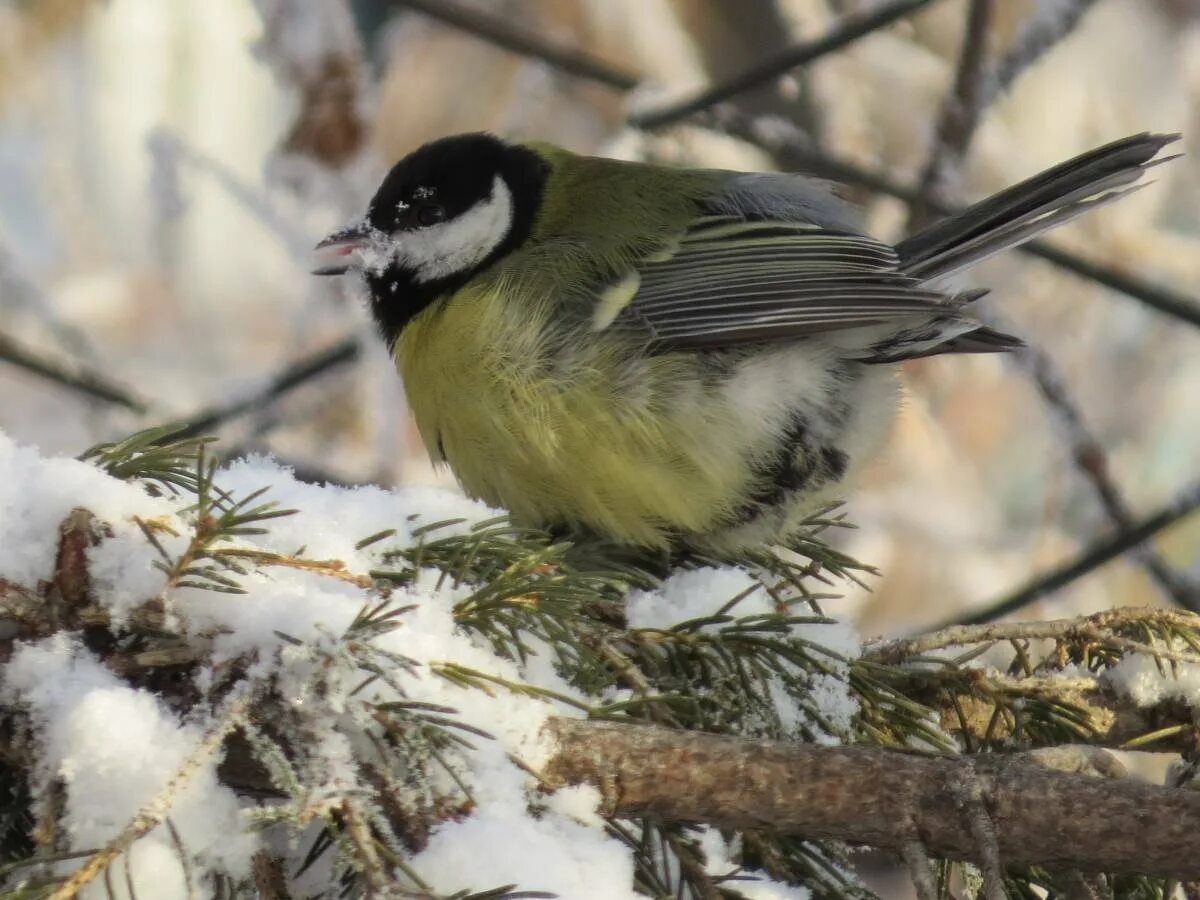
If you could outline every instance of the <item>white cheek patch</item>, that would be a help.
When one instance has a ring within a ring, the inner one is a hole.
[[[490,196],[452,220],[404,233],[397,241],[396,258],[401,265],[413,271],[417,282],[428,282],[469,270],[481,262],[501,244],[511,229],[513,213],[512,194],[501,176],[496,176]]]

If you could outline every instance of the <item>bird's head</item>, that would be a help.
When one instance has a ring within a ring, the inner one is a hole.
[[[436,298],[466,283],[471,277],[520,245],[530,234],[547,175],[547,164],[534,150],[484,134],[469,134],[444,138],[424,146],[398,162],[385,177],[361,220],[331,233],[315,247],[318,258],[314,274],[333,275],[357,270],[367,279],[374,312],[388,340],[393,340],[405,323]]]

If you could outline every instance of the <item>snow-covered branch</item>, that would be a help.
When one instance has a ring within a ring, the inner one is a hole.
[[[846,842],[979,864],[993,894],[1004,877],[1052,885],[1034,870],[1000,876],[999,864],[1165,876],[1196,875],[1200,793],[1043,770],[1030,754],[1081,743],[1191,749],[1200,688],[1200,620],[1186,613],[1127,610],[1081,620],[952,630],[863,649],[852,631],[826,614],[808,582],[817,570],[835,580],[858,564],[821,544],[819,520],[791,563],[764,553],[725,567],[684,567],[661,581],[631,557],[616,564],[602,547],[557,543],[448,492],[304,485],[269,460],[248,460],[220,470],[209,459],[209,442],[164,427],[92,449],[83,461],[45,458],[0,436],[0,781],[20,785],[19,804],[41,818],[0,836],[4,852],[19,860],[0,890],[36,888],[64,899],[127,865],[139,896],[287,896],[299,866],[330,897],[349,879],[368,891],[447,897],[466,889],[552,890],[563,896],[632,896],[629,891],[711,897],[733,875],[780,889],[850,871]],[[1109,775],[1108,755],[1093,746],[1078,753]],[[837,875],[830,896],[852,896],[851,875]],[[1050,826],[1064,836],[1052,846],[1033,837]],[[1133,822],[1148,844],[1126,842]],[[312,849],[293,859],[297,838]]]

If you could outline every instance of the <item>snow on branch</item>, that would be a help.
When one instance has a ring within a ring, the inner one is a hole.
[[[164,427],[91,449],[83,460],[47,459],[0,436],[0,785],[16,813],[0,833],[0,897],[25,890],[66,899],[91,886],[127,883],[129,896],[336,896],[352,885],[366,893],[441,898],[484,889],[494,896],[793,896],[791,883],[835,897],[860,897],[847,841],[897,851],[928,887],[927,857],[975,860],[994,895],[1001,881],[1052,890],[1056,876],[1032,864],[1130,873],[1143,880],[1193,873],[1198,811],[1191,793],[1046,770],[1044,753],[1080,743],[1191,750],[1200,688],[1200,620],[1181,612],[1125,611],[1073,622],[968,629],[869,647],[828,614],[830,584],[868,571],[820,541],[837,517],[816,518],[793,559],[761,554],[723,566],[686,561],[664,579],[653,562],[586,542],[563,544],[445,491],[310,486],[262,458],[217,468],[209,444]],[[1155,847],[1136,856],[1083,836],[1137,807]],[[1080,836],[1080,849],[1035,847],[1028,831],[1036,820]],[[1084,767],[1114,773],[1103,749],[1084,748]]]

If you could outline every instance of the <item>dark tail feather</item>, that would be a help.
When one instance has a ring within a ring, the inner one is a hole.
[[[1136,183],[1163,147],[1179,138],[1179,134],[1167,135],[1144,133],[1105,145],[1052,168],[976,204],[909,237],[896,246],[901,272],[926,280],[949,275],[1004,250],[1014,247],[1099,205],[1115,200],[1138,187]]]

